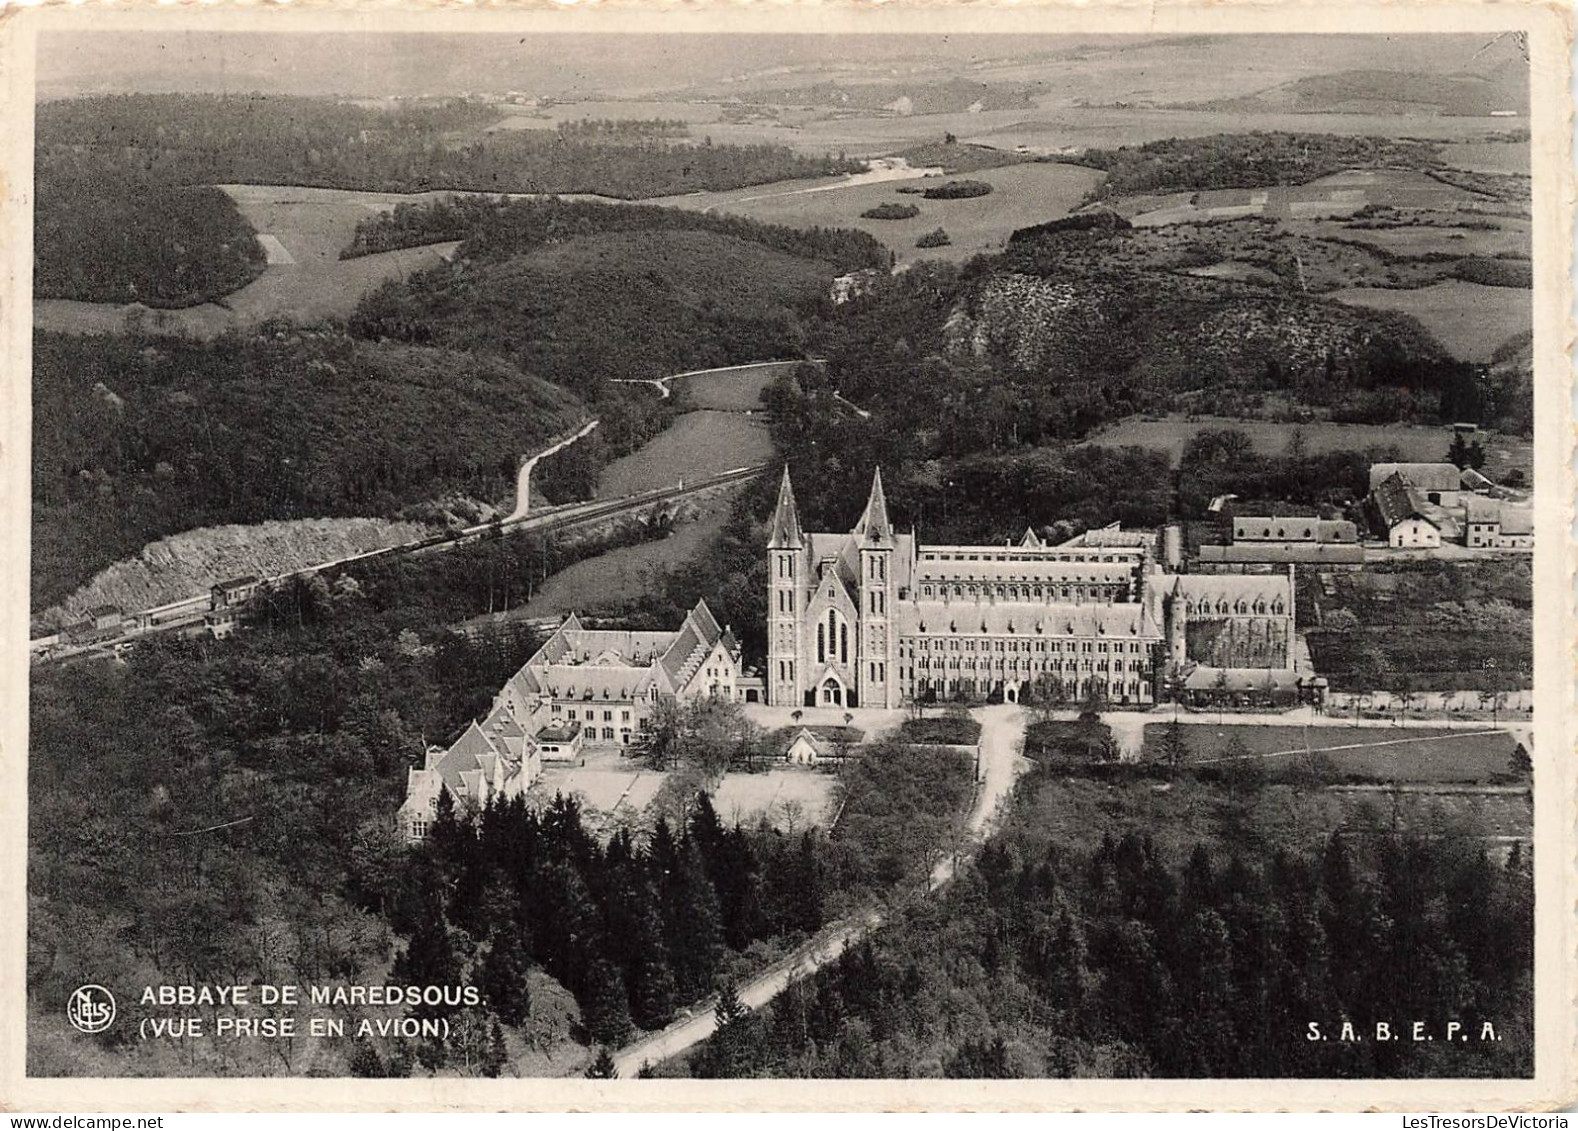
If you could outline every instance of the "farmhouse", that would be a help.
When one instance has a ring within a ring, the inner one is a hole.
[[[247,575],[220,582],[211,587],[209,608],[213,609],[242,604],[255,595],[261,584],[260,579],[255,576]]]
[[[83,620],[69,625],[62,630],[62,634],[69,643],[80,644],[115,636],[121,632],[125,619],[125,614],[119,606],[106,604],[88,609]]]
[[[1369,483],[1371,494],[1375,493],[1379,486],[1394,475],[1402,475],[1411,487],[1417,491],[1424,502],[1443,507],[1458,506],[1464,489],[1462,472],[1452,463],[1377,463],[1370,466]]]
[[[1389,545],[1395,548],[1432,548],[1441,546],[1443,522],[1439,516],[1429,512],[1420,492],[1404,472],[1396,470],[1377,483],[1372,467],[1372,488],[1368,503],[1378,534],[1385,537]],[[1378,467],[1391,466],[1434,466],[1430,465],[1374,465]]]
[[[1498,500],[1472,497],[1466,499],[1465,544],[1471,548],[1484,548],[1506,550],[1533,550],[1533,528],[1532,509],[1525,506],[1514,506]]]
[[[907,700],[1020,700],[1030,688],[1055,688],[1070,700],[1096,695],[1121,705],[1153,703],[1160,673],[1206,663],[1247,668],[1290,669],[1293,638],[1292,575],[1241,577],[1169,574],[1156,560],[1156,535],[1105,527],[1052,546],[1030,531],[1015,545],[928,545],[891,527],[879,470],[875,473],[865,510],[849,534],[802,532],[787,468],[769,534],[768,701],[776,705],[892,708]]]

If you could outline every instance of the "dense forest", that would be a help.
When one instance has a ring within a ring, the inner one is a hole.
[[[1067,160],[1106,171],[1109,175],[1099,192],[1111,196],[1229,188],[1253,188],[1301,184],[1352,168],[1389,167],[1430,168],[1439,163],[1436,143],[1426,141],[1342,135],[1251,131],[1253,132],[1167,139],[1113,149],[1090,148]]]
[[[609,231],[553,243],[526,254],[457,260],[389,284],[365,297],[349,324],[354,335],[500,354],[528,371],[562,385],[589,401],[602,401],[611,380],[655,377],[685,370],[801,355],[808,336],[807,324],[825,302],[832,271],[826,263],[772,250],[760,244],[709,231]]]
[[[176,638],[146,641],[126,660],[34,669],[30,700],[29,988],[35,1010],[31,1068],[45,1075],[159,1070],[254,1074],[344,1068],[336,1053],[278,1043],[124,1047],[108,1033],[90,1046],[68,1037],[61,1003],[83,981],[105,982],[128,1004],[141,984],[349,979],[382,980],[392,940],[379,908],[408,869],[388,816],[399,803],[407,767],[429,741],[444,741],[490,701],[499,686],[537,646],[534,633],[511,630],[475,637],[446,632],[393,582],[364,579],[305,585],[260,625],[224,643]]]
[[[1047,824],[1037,798],[1066,786],[1067,764],[1023,780],[1009,825],[942,896],[917,903],[831,966],[794,985],[758,1013],[734,1007],[716,1035],[674,1071],[703,1076],[885,1077],[1292,1077],[1347,1078],[1532,1076],[1533,860],[1517,845],[1504,860],[1491,856],[1471,829],[1454,835],[1315,833],[1280,847],[1248,853],[1209,836],[1209,820],[1180,833],[1203,838],[1174,853],[1141,831],[1095,836]],[[1413,1021],[1425,1021],[1431,1042],[1413,1040]],[[1376,1040],[1377,1022],[1389,1024],[1393,1040]],[[1361,1040],[1342,1041],[1345,1020]]]
[[[70,152],[39,161],[35,171],[34,296],[165,308],[184,307],[217,300],[255,279],[265,269],[265,255],[253,230],[225,192],[210,186],[178,186],[158,182],[127,169],[111,177],[89,157]]]
[[[235,183],[275,184],[401,192],[448,189],[484,192],[591,193],[632,199],[738,187],[800,177],[860,171],[864,163],[833,157],[806,157],[778,145],[730,146],[675,142],[648,134],[641,142],[595,130],[483,130],[498,119],[497,111],[483,104],[457,100],[432,100],[375,108],[335,100],[266,95],[135,94],[45,102],[38,107],[35,146],[42,158],[69,151],[92,163],[100,184],[114,184],[130,169],[158,183],[180,186]]]
[[[86,337],[40,334],[35,337],[33,399],[34,446],[32,592],[36,609],[50,606],[100,569],[165,535],[212,524],[341,515],[395,516],[418,504],[457,492],[487,501],[509,500],[520,455],[581,421],[587,413],[575,397],[492,357],[355,341],[326,329],[242,338],[227,336],[205,345],[138,336]],[[569,498],[584,494],[594,481],[553,483]]]
[[[762,223],[740,217],[649,205],[622,205],[556,198],[517,200],[481,195],[469,195],[419,204],[403,204],[359,222],[352,244],[341,255],[346,258],[404,247],[460,240],[459,259],[500,260],[580,237],[609,233],[688,231],[715,233],[801,259],[825,262],[835,274],[888,266],[892,255],[870,234],[854,229],[800,228]]]
[[[31,700],[30,986],[35,1006],[53,1019],[72,986],[116,970],[114,988],[161,982],[348,980],[482,985],[489,1000],[455,1023],[481,1035],[479,1049],[323,1044],[283,1047],[271,1042],[165,1048],[101,1039],[86,1061],[59,1024],[35,1022],[34,1070],[42,1074],[180,1067],[217,1073],[499,1071],[492,1029],[501,1022],[512,1057],[533,1041],[614,1043],[755,968],[835,914],[917,880],[951,842],[972,790],[969,762],[949,752],[880,744],[843,769],[841,823],[829,834],[723,827],[705,799],[688,798],[685,819],[639,840],[594,841],[573,805],[561,802],[532,817],[511,806],[460,820],[446,801],[429,849],[409,851],[391,828],[408,768],[429,742],[444,743],[481,712],[541,639],[521,625],[465,634],[438,627],[480,612],[506,587],[573,561],[573,553],[529,536],[512,536],[428,558],[367,562],[258,598],[249,630],[221,643],[204,638],[147,640],[123,661],[36,669]],[[704,731],[681,728],[670,756],[681,764],[714,762]],[[557,996],[534,1012],[529,986],[567,989],[580,1004],[568,1015]]]

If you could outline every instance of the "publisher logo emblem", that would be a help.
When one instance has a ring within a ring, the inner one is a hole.
[[[75,1028],[84,1033],[98,1033],[108,1028],[114,1021],[116,1014],[116,1000],[107,988],[94,984],[87,984],[74,991],[68,1001],[66,1010],[68,1019]]]

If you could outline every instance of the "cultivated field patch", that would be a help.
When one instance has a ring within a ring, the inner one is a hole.
[[[786,362],[779,365],[701,373],[673,382],[671,387],[684,396],[686,401],[697,409],[731,412],[762,411],[761,393],[784,372],[793,372],[800,362]]]
[[[1441,158],[1454,167],[1476,172],[1499,173],[1528,175],[1530,171],[1530,144],[1525,141],[1469,141],[1443,145],[1440,150]]]
[[[145,329],[207,340],[230,328],[253,326],[275,316],[306,325],[351,314],[364,294],[385,282],[436,265],[454,253],[454,242],[389,252],[341,261],[338,254],[350,241],[357,221],[401,203],[417,203],[443,194],[397,194],[278,186],[220,185],[234,200],[245,219],[265,235],[258,237],[268,256],[268,267],[257,279],[216,303],[180,310],[146,312],[118,305],[47,300],[34,303],[37,328],[70,333],[106,333],[124,331],[133,321]]]
[[[1366,780],[1412,782],[1485,782],[1507,776],[1516,741],[1507,730],[1431,729],[1414,727],[1268,726],[1241,725],[1219,726],[1195,723],[1183,729],[1194,762],[1212,763],[1224,758],[1235,739],[1242,751],[1272,771],[1297,769],[1312,753],[1339,775]],[[1162,759],[1162,739],[1169,724],[1149,724],[1145,727],[1143,757],[1153,761]]]
[[[662,573],[699,558],[716,539],[727,519],[732,500],[731,494],[711,498],[700,504],[696,517],[678,526],[665,538],[612,550],[573,564],[550,577],[529,603],[497,619],[561,617],[573,611],[584,613],[615,607],[651,592]]]
[[[1167,453],[1173,466],[1178,467],[1185,445],[1200,431],[1230,429],[1247,435],[1257,451],[1267,454],[1285,454],[1295,434],[1300,436],[1309,453],[1349,450],[1362,452],[1374,448],[1395,448],[1403,462],[1437,462],[1444,459],[1452,438],[1451,430],[1436,426],[1398,424],[1386,425],[1336,423],[1323,421],[1299,423],[1207,417],[1129,417],[1091,436],[1084,442],[1111,447],[1136,446]],[[1497,478],[1513,468],[1521,468],[1527,476],[1532,474],[1533,445],[1530,440],[1487,432],[1479,436],[1487,452],[1486,474]]]

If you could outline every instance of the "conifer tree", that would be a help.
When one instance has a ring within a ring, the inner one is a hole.
[[[599,1049],[598,1055],[587,1069],[584,1075],[586,1079],[618,1079],[618,1072],[608,1047],[604,1046]],[[647,1065],[643,1064],[643,1071],[647,1070]]]
[[[1173,770],[1180,768],[1191,759],[1191,751],[1179,720],[1175,717],[1164,729],[1162,744],[1162,754],[1164,762]]]
[[[664,910],[669,953],[671,957],[678,996],[681,1001],[692,1001],[710,994],[718,959],[722,948],[722,931],[717,897],[693,843],[688,842],[682,849],[678,870],[679,874]]]
[[[435,877],[425,872],[419,897],[420,914],[416,918],[407,945],[393,965],[391,975],[395,981],[406,985],[427,986],[456,985],[459,981],[459,962],[454,950],[444,913],[442,897]],[[442,1005],[416,1007],[419,1016],[443,1016],[449,1009]]]
[[[480,1068],[483,1075],[489,1078],[496,1078],[500,1076],[508,1061],[505,1042],[498,1018],[496,1016],[492,1021]]]
[[[583,1024],[591,1039],[600,1043],[617,1046],[627,1041],[631,1031],[631,1021],[628,998],[623,977],[618,967],[599,956],[589,966],[582,1001]]]
[[[530,994],[527,980],[528,960],[517,933],[507,925],[495,932],[483,959],[480,979],[480,985],[489,1006],[503,1022],[512,1026],[520,1026],[530,1013]]]
[[[643,888],[638,898],[633,945],[634,956],[629,972],[629,983],[633,1021],[645,1030],[660,1029],[672,1019],[675,1006],[675,983],[659,914],[655,903]]]

